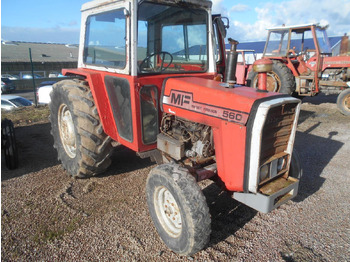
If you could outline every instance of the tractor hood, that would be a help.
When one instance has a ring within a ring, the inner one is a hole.
[[[242,125],[246,125],[254,103],[258,100],[271,99],[282,95],[275,93],[259,92],[257,89],[240,86],[233,88],[227,88],[225,83],[196,77],[182,77],[180,78],[169,78],[164,81],[161,99],[161,105],[163,112],[173,114],[182,117],[213,126],[213,123],[217,120],[221,121],[224,120]]]

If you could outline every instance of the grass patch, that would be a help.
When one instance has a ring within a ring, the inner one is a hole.
[[[47,105],[44,105],[36,107],[32,106],[19,108],[11,110],[1,110],[1,120],[5,119],[6,118],[12,121],[15,126],[24,126],[37,123],[45,123],[49,122],[49,117],[50,113],[49,109]]]
[[[66,226],[62,225],[55,229],[50,229],[47,225],[42,227],[35,235],[34,238],[34,242],[38,243],[36,244],[51,242],[49,241],[53,241],[56,239],[60,239],[62,238],[64,234],[68,234],[74,231],[80,226],[83,224],[83,219],[75,218],[66,225]],[[56,220],[56,222],[54,224],[58,222]]]

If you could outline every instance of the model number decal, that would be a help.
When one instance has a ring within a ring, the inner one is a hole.
[[[170,96],[163,96],[163,104],[170,105],[176,107],[182,108],[191,111],[207,115],[225,120],[231,122],[239,123],[245,125],[247,121],[249,114],[245,112],[242,112],[230,109],[202,103],[193,100],[193,94],[188,92],[181,91],[175,90],[171,90]]]
[[[229,120],[238,121],[238,122],[242,120],[243,119],[243,115],[240,113],[233,112],[225,110],[224,109],[222,117],[227,119]]]

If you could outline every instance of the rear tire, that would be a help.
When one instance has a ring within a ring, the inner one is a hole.
[[[160,237],[169,248],[180,255],[191,255],[199,251],[205,247],[209,241],[211,230],[210,226],[211,222],[209,211],[205,198],[199,186],[196,182],[193,176],[189,174],[188,170],[180,167],[174,164],[163,164],[152,169],[148,177],[146,188],[147,199],[150,215],[152,219]]]
[[[337,106],[341,113],[347,116],[350,116],[350,88],[349,88],[347,89],[346,89],[339,94],[337,100]]]
[[[273,60],[272,71],[267,73],[267,90],[270,92],[275,92],[292,95],[295,90],[295,79],[290,69],[286,65],[279,61]],[[251,70],[248,76],[248,81],[251,87],[258,88],[258,73]]]
[[[5,160],[5,164],[8,169],[12,170],[18,168],[19,162],[18,156],[18,152],[15,135],[14,127],[12,121],[7,119],[4,119],[1,124],[1,129],[2,135],[1,133],[2,141],[2,147],[4,151]]]
[[[51,125],[51,133],[54,139],[54,146],[58,153],[58,158],[62,163],[63,167],[75,178],[83,178],[92,176],[105,171],[111,162],[109,158],[112,151],[111,138],[104,133],[91,92],[87,82],[76,79],[72,80],[63,80],[54,85],[51,94],[51,101],[49,105],[51,113],[50,117]]]

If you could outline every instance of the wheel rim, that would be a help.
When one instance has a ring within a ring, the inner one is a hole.
[[[58,121],[60,137],[64,148],[67,154],[70,158],[74,158],[76,155],[76,138],[74,128],[74,124],[71,113],[69,110],[67,105],[63,104],[62,104],[59,109],[58,116]]]
[[[344,98],[344,103],[343,101],[344,108],[348,111],[350,111],[350,94],[348,95]]]
[[[177,237],[181,234],[182,226],[182,222],[180,210],[176,201],[174,197],[167,188],[162,186],[156,188],[154,195],[154,201],[156,213],[159,221],[165,230],[169,235],[173,237]]]
[[[280,92],[280,89],[281,83],[279,78],[278,75],[273,72],[269,72],[271,73],[267,73],[267,90],[270,92]]]

